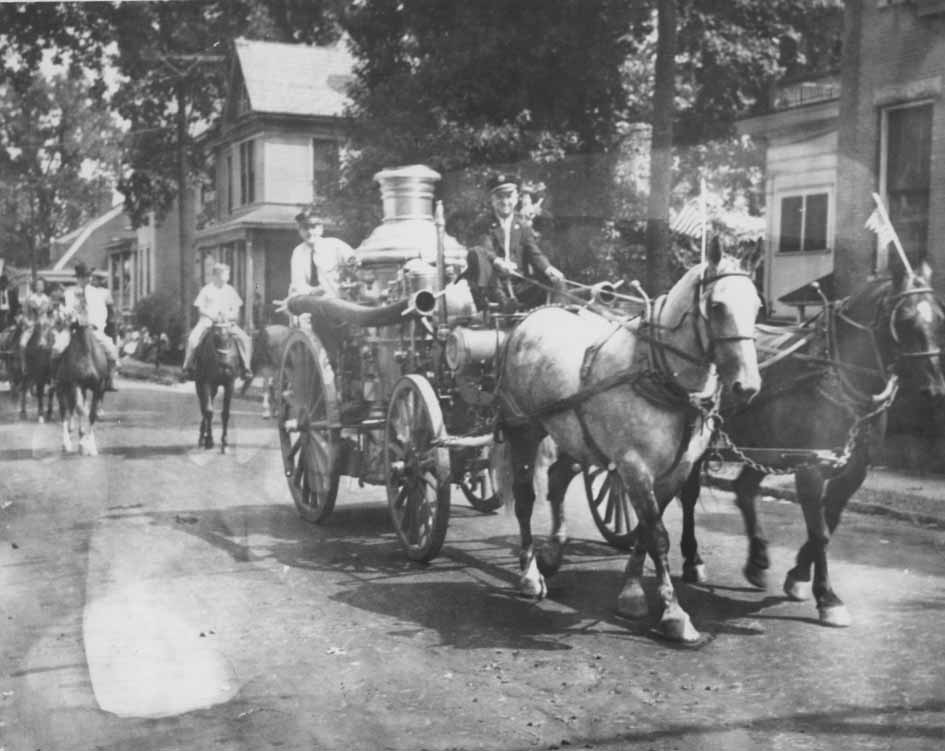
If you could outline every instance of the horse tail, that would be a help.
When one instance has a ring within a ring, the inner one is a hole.
[[[493,475],[495,491],[505,508],[510,510],[514,505],[514,495],[513,491],[514,475],[511,451],[508,441],[493,444],[490,456],[490,465]],[[551,436],[546,436],[540,443],[537,448],[533,464],[532,483],[536,499],[547,498],[548,486],[548,471],[550,467],[558,458],[558,448]]]
[[[493,476],[495,492],[505,508],[510,511],[514,504],[513,484],[514,480],[511,451],[508,441],[501,441],[493,444],[490,454],[490,466]]]

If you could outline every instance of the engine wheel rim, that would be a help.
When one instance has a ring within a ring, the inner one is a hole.
[[[583,473],[586,493],[594,522],[600,532],[607,542],[620,549],[631,549],[635,542],[635,531],[638,521],[621,478],[616,471],[597,467],[586,468]]]

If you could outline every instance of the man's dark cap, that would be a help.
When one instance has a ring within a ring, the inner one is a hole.
[[[86,277],[91,276],[92,269],[85,263],[80,261],[74,266],[74,273],[76,277]]]
[[[502,191],[519,188],[521,184],[520,178],[516,175],[509,173],[499,172],[490,176],[487,182],[487,188],[491,194]]]
[[[311,207],[307,207],[303,209],[296,215],[295,220],[299,225],[308,227],[325,224],[325,220]]]

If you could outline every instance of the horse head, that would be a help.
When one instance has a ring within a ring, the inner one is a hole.
[[[924,260],[912,274],[897,261],[890,263],[892,273],[891,290],[887,295],[885,303],[879,309],[877,328],[878,344],[884,365],[895,370],[900,376],[911,378],[923,396],[936,399],[945,397],[945,379],[942,372],[940,344],[945,340],[945,313],[931,286],[931,268]]]
[[[762,386],[755,348],[755,327],[761,303],[752,276],[761,258],[762,250],[760,242],[734,252],[724,249],[718,237],[714,237],[709,246],[705,262],[689,272],[693,286],[697,310],[696,327],[701,349],[706,360],[715,366],[722,383],[729,388],[736,402],[742,404],[751,400]]]
[[[208,358],[214,362],[217,370],[226,374],[235,376],[239,369],[239,354],[236,342],[236,338],[231,325],[225,322],[215,322],[211,327],[206,339],[212,346],[212,354]]]

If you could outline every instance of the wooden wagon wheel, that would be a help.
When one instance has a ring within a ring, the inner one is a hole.
[[[631,550],[635,543],[635,531],[638,521],[623,482],[616,470],[604,469],[594,466],[584,468],[583,473],[586,494],[594,521],[599,531],[608,543],[621,550]]]
[[[501,506],[502,502],[496,490],[494,478],[490,463],[490,447],[486,447],[477,450],[461,449],[453,459],[453,466],[458,466],[455,475],[455,481],[459,486],[467,500],[474,509],[482,513],[493,513]]]
[[[410,559],[425,563],[437,555],[445,539],[450,509],[450,454],[448,449],[437,445],[436,441],[446,435],[440,403],[427,378],[416,375],[406,375],[398,381],[391,394],[385,428],[384,449],[388,504],[395,531],[405,546]]]
[[[339,460],[341,443],[339,409],[332,370],[323,346],[314,334],[303,330],[291,332],[285,347],[276,383],[276,413],[284,470],[295,505],[302,518],[311,523],[318,523],[324,520],[334,508],[340,476]]]

